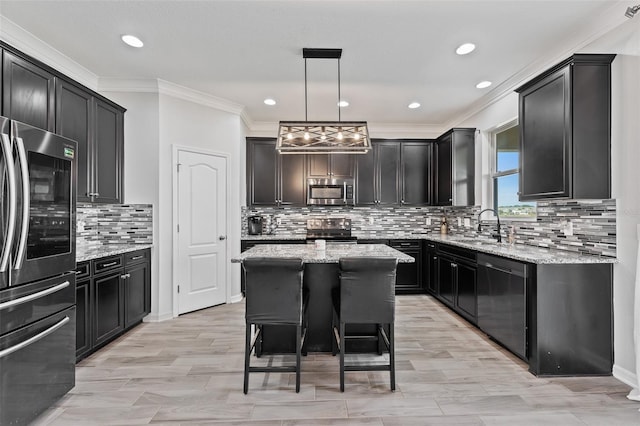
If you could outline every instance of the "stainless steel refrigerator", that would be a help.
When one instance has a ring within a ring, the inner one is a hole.
[[[75,385],[75,271],[76,157],[77,142],[0,116],[0,367],[0,424],[26,424],[51,405]]]

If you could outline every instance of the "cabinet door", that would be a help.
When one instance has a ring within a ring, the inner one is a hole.
[[[76,359],[79,359],[91,349],[91,324],[90,287],[90,280],[83,280],[76,283]]]
[[[431,202],[431,167],[432,161],[431,156],[432,144],[426,143],[401,143],[401,155],[402,163],[401,172],[402,194],[402,204],[407,205],[429,205]]]
[[[94,181],[93,190],[95,194],[93,200],[97,202],[110,203],[123,203],[123,182],[122,178],[123,152],[123,112],[102,100],[96,100],[95,119],[95,142],[93,148],[95,152],[93,167],[94,171]]]
[[[457,294],[456,297],[456,306],[459,312],[468,319],[475,323],[477,316],[477,300],[476,277],[476,267],[457,262],[456,273]]]
[[[48,131],[55,131],[54,115],[55,101],[55,76],[31,63],[4,50],[3,55],[3,104],[2,115]]]
[[[345,154],[330,154],[330,176],[337,178],[354,178],[354,160],[353,155]]]
[[[128,266],[125,270],[124,288],[125,322],[125,329],[140,322],[148,312],[146,304],[150,291],[150,269],[147,261],[139,264]]]
[[[305,155],[279,155],[280,164],[279,173],[280,184],[279,191],[279,204],[286,205],[302,206],[306,205],[306,186],[305,163]]]
[[[91,180],[89,166],[92,162],[90,149],[91,133],[93,129],[91,122],[91,114],[93,102],[93,96],[77,86],[58,78],[56,88],[56,133],[74,140],[77,142],[76,156],[77,160],[77,201],[90,202],[89,192],[91,192],[90,184]]]
[[[571,143],[570,88],[570,68],[566,67],[549,76],[520,94],[520,111],[521,151],[520,200],[532,200],[544,198],[570,197],[571,161]]]
[[[400,190],[399,186],[400,178],[400,143],[390,142],[378,143],[377,162],[378,160],[378,171],[377,175],[378,181],[378,200],[380,205],[395,205],[400,204]]]
[[[422,293],[421,271],[422,267],[422,251],[419,249],[401,249],[402,252],[411,256],[415,259],[415,263],[399,263],[397,267],[396,278],[396,294],[411,293]]]
[[[443,301],[451,306],[454,305],[455,298],[454,267],[455,263],[450,259],[441,256],[437,258],[438,274],[438,286],[439,290],[438,294]]]
[[[437,295],[438,291],[437,280],[437,259],[435,243],[425,242],[423,253],[423,288],[427,290],[430,294]]]
[[[308,176],[311,178],[324,178],[329,177],[331,172],[330,165],[330,158],[329,154],[311,154],[307,155],[308,161]]]
[[[355,186],[356,184],[355,204],[359,206],[376,204],[377,200],[376,191],[376,176],[375,172],[376,170],[377,144],[373,144],[373,150],[366,154],[356,156]]]
[[[452,135],[450,134],[437,141],[436,150],[436,205],[452,205]]]
[[[248,181],[247,202],[248,205],[258,205],[273,206],[277,204],[277,153],[275,147],[276,143],[275,139],[251,139],[247,138],[247,183]]]
[[[93,332],[94,345],[98,345],[107,341],[124,330],[124,317],[123,304],[124,300],[121,282],[121,276],[123,271],[121,269],[93,280],[94,289],[93,290],[94,323]]]

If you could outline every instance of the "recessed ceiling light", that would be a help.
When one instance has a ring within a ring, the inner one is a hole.
[[[338,102],[338,106],[341,107],[345,107],[349,106],[349,102],[345,101],[346,100],[342,100]]]
[[[491,86],[492,82],[488,81],[480,81],[476,86],[476,88],[481,89],[486,88],[490,86]]]
[[[408,105],[408,108],[413,109],[419,108],[421,105],[421,104],[417,102],[413,102]]]
[[[137,37],[133,35],[123,35],[121,38],[123,42],[130,46],[134,47],[139,48],[143,47],[144,43]]]
[[[465,55],[472,52],[476,48],[475,44],[471,43],[465,43],[461,45],[456,49],[456,53],[459,55]]]
[[[276,105],[276,101],[274,99],[268,98],[264,100],[264,102],[265,104],[271,106]]]

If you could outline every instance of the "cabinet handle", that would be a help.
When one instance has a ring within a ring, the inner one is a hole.
[[[70,321],[70,317],[66,316],[64,318],[49,328],[42,332],[32,337],[4,350],[0,351],[0,359],[13,353],[29,345],[38,341],[59,329],[60,328]]]
[[[126,274],[124,274],[119,277],[122,279],[126,279],[130,278],[131,275],[128,273]]]
[[[433,260],[437,260],[439,258],[437,256],[433,256]]]
[[[61,290],[69,286],[70,282],[65,280],[64,282],[53,287],[25,296],[5,302],[0,303],[0,310],[2,310],[24,303],[43,297]]]
[[[117,261],[112,261],[114,262],[104,263],[106,264],[101,264],[97,265],[101,268],[104,268],[117,265],[118,263]]]
[[[452,268],[457,268],[458,265],[454,263],[452,263],[450,264]]]
[[[88,193],[88,196],[93,197],[98,197],[99,195],[99,193],[95,192],[92,192]]]
[[[139,256],[135,256],[130,259],[132,260],[136,260],[140,259],[144,257],[143,255],[137,255]]]

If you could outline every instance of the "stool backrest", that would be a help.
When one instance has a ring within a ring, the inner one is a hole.
[[[248,258],[243,261],[243,267],[245,275],[246,320],[252,323],[265,324],[285,324],[302,325],[303,284],[303,261],[298,258]]]
[[[390,323],[394,321],[395,307],[395,289],[397,262],[397,258],[375,257],[350,257],[340,259],[340,318],[346,322],[357,323]]]

